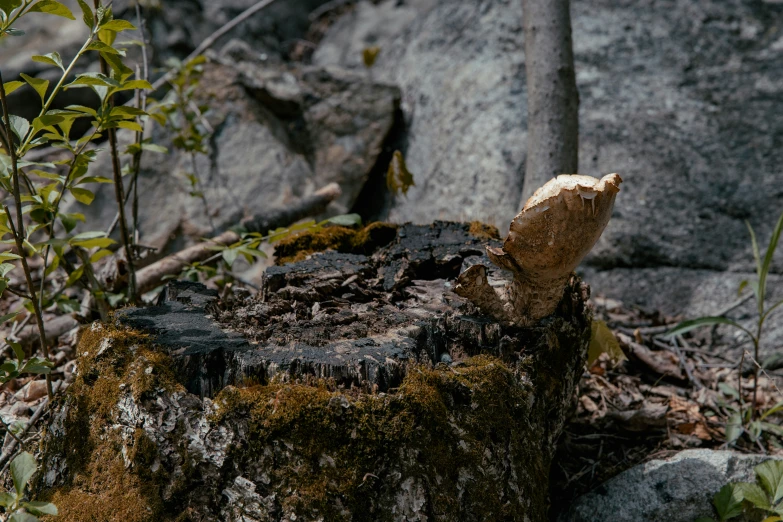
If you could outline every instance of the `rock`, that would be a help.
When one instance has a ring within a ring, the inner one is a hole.
[[[772,457],[760,455],[748,455],[725,451],[699,449],[682,451],[671,458],[663,460],[653,460],[630,469],[611,479],[593,491],[576,499],[570,509],[559,517],[560,522],[592,522],[598,520],[635,520],[681,522],[692,522],[700,517],[713,517],[712,497],[725,485],[731,482],[756,482],[756,476],[753,468]]]
[[[435,219],[480,220],[499,226],[511,221],[518,211],[525,160],[526,108],[521,8],[521,0],[455,4],[447,1],[427,0],[418,2],[359,2],[354,10],[340,18],[328,32],[314,53],[313,62],[319,65],[334,65],[363,70],[362,49],[376,45],[381,48],[375,66],[366,74],[401,87],[403,93],[403,109],[407,122],[405,158],[416,183],[405,197],[395,201],[390,214],[391,220],[425,222]]]
[[[158,307],[120,312],[112,325],[93,325],[82,334],[77,378],[52,411],[52,421],[44,436],[41,471],[34,488],[37,495],[55,502],[63,519],[123,520],[154,521],[186,516],[192,521],[253,521],[334,520],[422,521],[546,520],[548,475],[552,454],[585,360],[591,315],[585,304],[587,290],[576,277],[568,284],[557,312],[529,328],[506,327],[481,314],[449,289],[463,264],[479,261],[488,242],[485,227],[440,222],[427,226],[402,225],[391,238],[361,254],[338,251],[314,253],[301,261],[269,269],[261,297],[236,303],[225,310],[201,285],[172,283]],[[223,378],[202,398],[190,391],[192,370]]]
[[[308,195],[331,182],[339,182],[343,196],[331,207],[331,213],[344,213],[350,208],[365,183],[393,123],[399,100],[397,88],[372,83],[352,73],[316,68],[274,67],[245,62],[235,65],[214,63],[206,65],[197,100],[210,105],[205,117],[215,131],[207,155],[199,154],[193,164],[190,154],[178,151],[171,146],[172,134],[156,126],[152,134],[153,142],[169,147],[169,154],[144,153],[139,183],[141,243],[163,249],[176,234],[184,234],[172,248],[176,250],[189,241],[211,235],[237,223],[244,213],[252,213],[258,209],[284,205],[293,199]],[[110,223],[116,212],[113,185],[95,185],[96,199],[89,207],[74,202],[70,205],[86,215],[88,223]],[[105,150],[91,167],[99,172],[110,172],[110,157]],[[198,188],[204,195],[204,200],[190,195],[194,190],[186,176],[195,169],[200,181]],[[128,141],[130,133],[121,133]]]
[[[573,40],[580,101],[580,174],[620,173],[628,189],[617,200],[613,220],[585,263],[605,273],[598,279],[588,274],[596,292],[612,297],[630,296],[629,303],[655,298],[665,313],[696,314],[695,292],[708,273],[709,286],[719,285],[729,272],[753,272],[753,259],[744,220],[749,219],[764,244],[781,212],[780,168],[783,150],[774,140],[783,132],[783,29],[777,23],[783,8],[779,3],[711,0],[699,4],[581,0],[572,3]],[[525,157],[526,97],[521,0],[503,0],[455,5],[447,0],[408,2],[389,0],[378,3],[363,1],[330,28],[314,54],[314,64],[361,68],[361,49],[370,46],[381,47],[372,76],[401,86],[407,130],[404,137],[406,160],[416,182],[407,196],[392,203],[390,219],[424,221],[476,216],[502,225],[518,211]],[[735,300],[731,294],[719,293],[717,307]],[[674,285],[659,285],[662,271],[671,275]],[[644,282],[656,296],[636,290]],[[773,266],[778,274],[783,267],[778,260]]]

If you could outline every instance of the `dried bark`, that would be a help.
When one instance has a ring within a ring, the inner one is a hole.
[[[528,125],[526,169],[521,203],[524,204],[534,191],[555,176],[562,174],[574,174],[578,172],[578,94],[575,78],[569,0],[523,0],[523,15],[528,103]]]
[[[150,513],[138,520],[173,520],[186,511],[189,520],[266,521],[299,520],[441,520],[445,521],[546,520],[548,473],[555,445],[582,371],[590,329],[587,288],[572,276],[554,314],[527,328],[500,323],[451,291],[458,273],[482,262],[491,281],[507,281],[511,275],[487,262],[486,246],[500,247],[500,242],[464,224],[438,222],[430,226],[402,225],[389,243],[365,254],[319,252],[302,261],[268,269],[261,296],[226,306],[214,293],[191,283],[171,283],[156,307],[122,310],[114,325],[92,327],[82,338],[79,375],[57,410],[44,442],[43,469],[36,489],[56,502],[64,520],[84,520],[79,507],[90,498],[94,518],[120,521],[115,504],[132,496],[134,513]]]

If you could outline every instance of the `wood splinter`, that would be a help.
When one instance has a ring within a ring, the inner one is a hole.
[[[599,180],[593,177],[580,175],[562,175],[552,179],[534,193],[511,223],[508,235],[502,248],[487,247],[488,258],[496,265],[511,272],[514,278],[502,288],[492,287],[487,278],[488,269],[483,265],[473,265],[459,276],[455,290],[457,294],[468,299],[485,313],[499,321],[528,327],[554,312],[562,296],[570,275],[599,239],[611,216],[615,198],[622,180],[618,174],[608,174]]]

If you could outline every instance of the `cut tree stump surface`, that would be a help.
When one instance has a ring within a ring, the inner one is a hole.
[[[111,325],[93,325],[82,335],[77,379],[57,405],[43,442],[42,469],[34,489],[57,504],[63,521],[101,520],[116,521],[190,520],[261,521],[325,520],[348,521],[546,521],[550,462],[584,363],[592,316],[586,305],[587,288],[575,277],[569,282],[556,312],[528,328],[499,324],[451,291],[456,275],[477,262],[492,267],[483,251],[499,242],[485,226],[438,222],[428,226],[402,225],[381,244],[352,244],[267,270],[260,296],[221,303],[216,293],[194,283],[170,282],[156,306],[120,311]],[[489,282],[502,285],[509,274],[490,267]]]

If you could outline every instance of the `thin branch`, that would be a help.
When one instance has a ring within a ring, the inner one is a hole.
[[[9,147],[9,154],[11,158],[12,171],[13,193],[16,209],[17,227],[15,227],[7,206],[3,206],[14,237],[26,280],[38,326],[43,355],[48,361],[49,355],[41,309],[36,298],[35,289],[29,265],[27,261],[23,245],[24,237],[24,226],[23,213],[19,183],[19,172],[15,147]],[[6,130],[6,134],[10,137],[12,133],[10,125],[10,116],[1,73],[0,74],[0,102],[2,106],[3,118]],[[47,374],[46,379],[48,397],[53,397],[50,375]]]
[[[128,293],[129,302],[135,302],[136,286],[136,276],[134,267],[131,243],[132,240],[128,230],[127,221],[125,214],[125,204],[124,183],[122,179],[122,175],[115,127],[107,129],[109,140],[115,191],[115,198],[118,205],[120,230],[122,242],[126,255],[129,274]],[[100,59],[100,64],[102,73],[107,76],[109,75],[109,66],[101,54]],[[114,106],[114,96],[110,95],[108,101],[109,109]],[[94,0],[94,4],[96,13],[101,4],[101,0]]]
[[[258,2],[241,13],[236,17],[214,32],[208,37],[192,52],[182,62],[186,63],[198,56],[213,45],[221,37],[262,9],[273,3],[276,0],[263,0]],[[157,90],[173,77],[174,72],[170,70],[160,78],[156,82],[152,84],[153,90]]]

